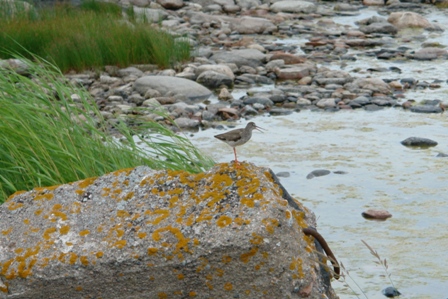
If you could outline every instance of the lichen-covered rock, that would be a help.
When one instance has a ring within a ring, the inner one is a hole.
[[[322,266],[312,237],[303,235],[302,228],[315,225],[312,213],[290,197],[270,170],[243,163],[236,169],[233,164],[220,164],[207,173],[193,174],[180,171],[152,170],[144,166],[114,172],[100,177],[47,188],[36,188],[28,192],[19,192],[11,196],[0,208],[0,298],[205,298],[337,298],[331,287],[328,267]]]

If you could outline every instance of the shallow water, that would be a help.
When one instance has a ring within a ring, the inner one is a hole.
[[[448,282],[446,249],[448,245],[448,224],[446,217],[448,210],[448,158],[436,157],[439,152],[448,153],[448,114],[434,115],[412,113],[398,108],[388,108],[377,112],[367,112],[363,110],[341,111],[336,113],[304,111],[287,116],[261,116],[253,119],[258,125],[267,129],[265,133],[254,132],[251,141],[238,148],[239,158],[271,169],[275,172],[286,171],[292,174],[287,178],[281,178],[281,182],[291,194],[313,210],[318,218],[318,229],[327,239],[336,255],[350,273],[346,283],[335,281],[333,286],[341,299],[355,298],[354,290],[360,298],[385,298],[380,291],[391,284],[385,272],[361,241],[365,241],[378,252],[382,259],[387,259],[388,268],[392,281],[402,294],[399,298],[448,298]],[[426,61],[407,61],[380,60],[362,55],[363,51],[372,51],[373,48],[348,52],[356,55],[357,61],[343,65],[337,62],[320,66],[347,71],[353,76],[367,76],[389,79],[411,78],[428,82],[438,79],[446,80],[446,60]],[[233,161],[233,150],[212,136],[223,131],[211,129],[193,134],[192,143],[219,162]],[[389,47],[394,48],[403,45],[419,49],[421,41],[405,42],[412,34],[426,36],[427,40],[448,44],[448,19],[445,12],[435,11],[425,17],[431,21],[436,21],[447,30],[441,34],[421,31],[404,32],[390,42]],[[406,99],[413,99],[417,101],[439,99],[445,101],[448,90],[447,82],[441,82],[441,88],[420,90],[406,90]],[[426,137],[439,142],[438,146],[426,149],[412,149],[402,146],[399,142],[411,136]],[[354,17],[336,17],[330,18],[339,25],[355,27],[354,22],[377,14],[375,8],[361,9],[361,15]],[[370,208],[388,210],[394,216],[383,222],[365,220],[360,214]],[[366,73],[367,68],[388,68],[392,66],[400,68],[402,73]],[[327,169],[332,171],[330,175],[306,180],[307,174],[316,169]],[[288,45],[305,43],[302,37],[295,41],[291,38],[282,42]],[[245,91],[237,90],[232,93],[236,99],[243,95]],[[236,126],[243,127],[247,121],[239,121]],[[343,171],[347,174],[335,174],[333,171]]]
[[[268,130],[264,134],[255,130],[250,142],[238,148],[239,158],[263,166],[271,168],[274,172],[287,171],[291,174],[289,178],[281,178],[281,182],[290,193],[314,211],[318,219],[318,229],[325,237],[354,280],[370,298],[385,298],[380,291],[390,284],[382,268],[375,264],[375,259],[360,241],[364,240],[377,251],[383,259],[387,259],[393,282],[403,295],[399,298],[445,298],[448,294],[448,275],[446,270],[447,260],[445,250],[448,246],[447,214],[448,184],[448,158],[435,157],[440,152],[448,153],[448,142],[446,138],[448,126],[448,115],[430,115],[416,114],[392,108],[377,112],[345,111],[334,113],[304,111],[287,116],[264,116],[253,119],[258,125]],[[189,139],[204,152],[209,153],[217,162],[228,162],[233,160],[233,150],[212,136],[222,132],[213,128],[196,133]],[[401,146],[400,141],[412,136],[426,137],[439,142],[437,147],[426,149],[412,149]],[[392,218],[382,222],[368,221],[361,216],[361,212],[370,208],[387,210],[393,214]],[[307,174],[316,169],[347,172],[310,179],[306,179]],[[332,283],[341,298],[353,298],[354,294],[339,281]],[[358,292],[355,283],[348,278],[349,285]],[[247,122],[239,122],[238,127],[244,126]]]

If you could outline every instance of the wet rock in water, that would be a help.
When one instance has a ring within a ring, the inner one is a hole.
[[[439,106],[431,105],[419,105],[415,106],[410,107],[410,111],[417,113],[441,113],[442,111],[442,110]]]
[[[290,177],[290,172],[279,172],[275,175],[278,177],[283,177],[285,178]]]
[[[401,295],[401,293],[394,287],[388,287],[383,290],[382,291],[383,295],[389,298],[395,297]]]
[[[270,115],[278,116],[279,115],[288,115],[293,113],[293,111],[289,109],[279,108],[272,108],[269,112]]]
[[[380,210],[368,209],[367,211],[363,212],[362,211],[362,216],[367,219],[372,220],[385,220],[393,216],[386,210]]]
[[[317,169],[319,170],[314,170],[306,176],[307,179],[311,179],[315,177],[318,177],[327,175],[331,173],[329,170],[323,169]]]
[[[337,171],[332,172],[335,174],[338,174],[343,175],[348,173],[349,172],[339,170]]]
[[[437,153],[439,154],[435,157],[448,157],[448,154],[442,153]]]
[[[437,146],[438,143],[437,142],[427,138],[415,137],[410,137],[400,142],[402,145],[410,147],[430,147]]]

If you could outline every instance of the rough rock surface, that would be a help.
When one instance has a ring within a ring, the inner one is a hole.
[[[145,166],[117,171],[98,178],[91,178],[69,184],[15,193],[0,208],[0,298],[187,298],[337,298],[331,287],[328,268],[320,264],[313,238],[302,234],[302,228],[316,225],[313,213],[291,198],[270,170],[245,163],[238,168],[231,164],[221,164],[206,173],[192,174],[180,171],[152,170]]]

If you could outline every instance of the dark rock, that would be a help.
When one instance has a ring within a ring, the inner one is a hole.
[[[317,169],[319,170],[314,170],[306,176],[307,179],[311,179],[315,177],[318,177],[327,175],[331,173],[329,170],[321,169]]]
[[[340,170],[332,172],[335,174],[338,174],[343,175],[349,173],[345,171],[338,171]]]
[[[393,216],[386,210],[378,210],[370,209],[362,213],[362,216],[367,219],[372,220],[385,220]]]
[[[394,287],[388,287],[383,290],[382,291],[383,295],[389,298],[395,297],[401,295],[401,293]]]
[[[384,107],[373,104],[369,104],[367,105],[363,106],[364,110],[369,111],[378,111],[384,109]]]
[[[410,109],[410,111],[417,113],[441,113],[442,111],[442,110],[439,106],[429,105],[420,105],[416,106],[412,106]]]
[[[270,115],[278,116],[279,115],[288,115],[293,113],[293,111],[289,109],[279,108],[272,108],[269,112]]]
[[[358,108],[365,105],[370,104],[371,99],[367,97],[363,96],[359,96],[348,103],[348,105],[352,107],[353,108]]]
[[[427,138],[415,137],[410,137],[400,142],[402,145],[410,147],[431,147],[436,146],[439,144],[437,142]]]
[[[247,105],[256,104],[254,103],[262,104],[262,105],[270,107],[274,105],[274,104],[269,98],[265,97],[248,97],[243,99],[243,103]]]
[[[282,177],[287,178],[285,177],[290,177],[290,172],[279,172],[275,175],[278,177]]]
[[[442,153],[437,153],[439,154],[435,157],[448,157],[448,154]]]

